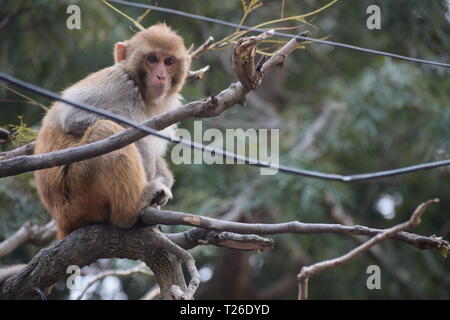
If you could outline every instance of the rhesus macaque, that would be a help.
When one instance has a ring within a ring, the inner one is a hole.
[[[37,171],[35,175],[38,191],[41,201],[57,222],[57,239],[62,239],[73,231],[87,224],[107,222],[119,227],[128,228],[136,223],[143,208],[150,205],[164,205],[172,196],[171,189],[174,179],[163,157],[168,142],[156,137],[148,136],[135,143],[101,156],[63,166]],[[181,106],[179,93],[185,81],[190,65],[190,59],[182,38],[164,24],[157,24],[137,33],[129,41],[116,43],[114,52],[115,64],[92,74],[63,91],[62,96],[67,99],[92,105],[126,117],[139,123],[151,117]],[[34,152],[40,154],[75,146],[91,143],[108,137],[125,129],[120,125],[95,114],[84,111],[57,101],[48,112],[43,121]],[[164,134],[174,134],[175,126],[164,129]]]

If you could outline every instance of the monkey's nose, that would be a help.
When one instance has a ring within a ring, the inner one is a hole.
[[[157,75],[158,80],[166,80],[166,76],[164,75]]]

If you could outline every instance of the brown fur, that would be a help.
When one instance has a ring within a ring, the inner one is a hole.
[[[93,223],[108,222],[119,227],[128,228],[135,224],[143,207],[153,204],[160,205],[172,197],[170,189],[173,183],[173,176],[162,157],[165,147],[157,138],[147,137],[134,144],[101,156],[67,165],[34,172],[40,200],[56,221],[59,240],[82,226]],[[63,96],[120,114],[137,122],[180,105],[178,93],[184,83],[189,67],[189,59],[182,38],[164,24],[159,24],[140,32],[125,43],[126,57],[123,61],[118,61],[116,56],[116,64],[90,75],[64,91]],[[45,117],[36,144],[35,153],[40,154],[75,146],[87,144],[106,138],[123,130],[123,127],[109,120],[99,120],[98,116],[81,112],[64,104],[56,102]],[[158,102],[144,100],[146,87],[136,83],[137,73],[144,63],[142,55],[155,50],[176,56],[178,63],[175,76],[170,79],[171,85]]]
[[[144,169],[141,162],[139,153],[135,145],[130,145],[126,147],[102,156],[78,162],[65,166],[36,171],[35,176],[40,198],[46,208],[56,220],[58,232],[58,239],[61,239],[76,229],[86,224],[104,222],[109,222],[120,227],[128,228],[136,223],[142,202],[141,198],[146,182]],[[39,135],[38,142],[51,141],[49,144],[37,143],[35,153],[40,154],[73,146],[80,145],[76,137],[64,134],[60,128],[44,126]],[[121,126],[109,120],[99,120],[87,130],[80,143],[85,144],[97,141],[108,137],[123,130]]]

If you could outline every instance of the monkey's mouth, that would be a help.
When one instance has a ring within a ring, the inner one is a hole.
[[[162,96],[166,91],[166,86],[164,85],[148,85],[147,90],[149,91],[150,95],[155,97]]]

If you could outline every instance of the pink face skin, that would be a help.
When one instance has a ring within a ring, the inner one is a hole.
[[[151,52],[145,55],[145,63],[144,67],[146,71],[146,82],[148,90],[149,95],[154,98],[162,97],[171,87],[173,77],[175,74],[177,66],[177,61],[175,57],[171,55],[164,52],[154,51],[156,52]]]

